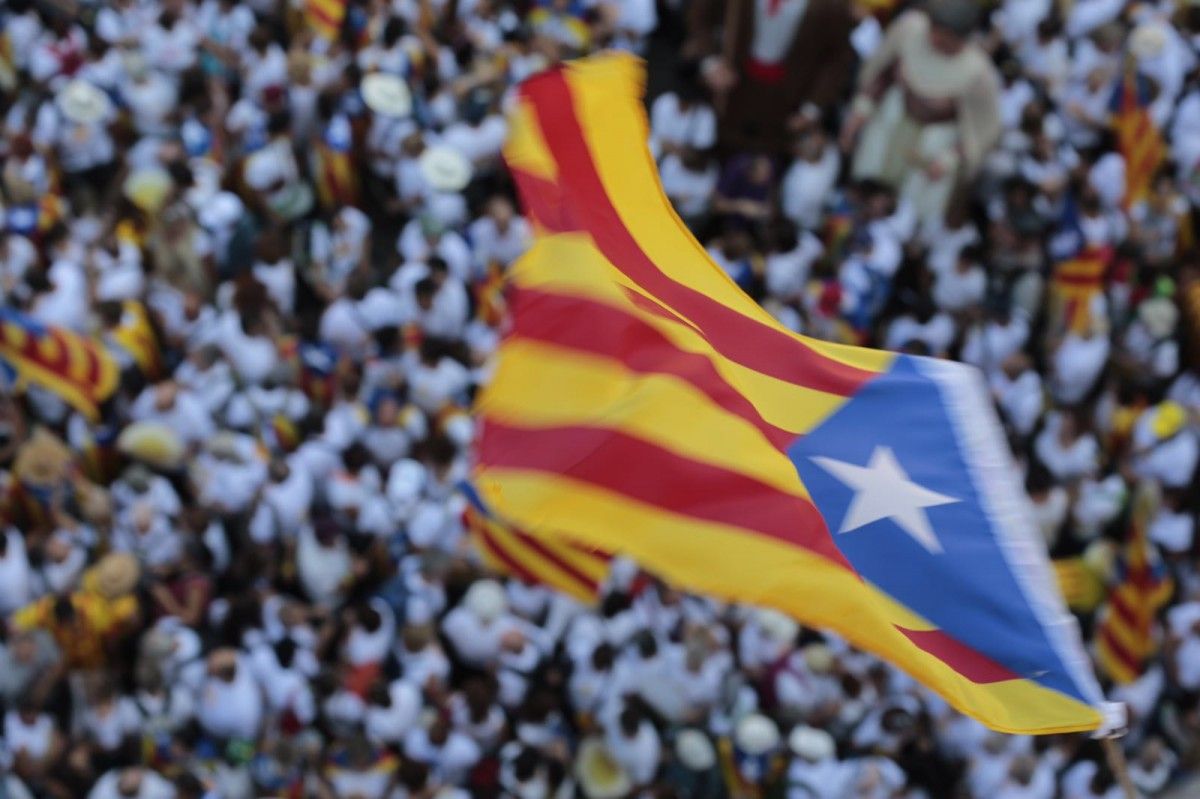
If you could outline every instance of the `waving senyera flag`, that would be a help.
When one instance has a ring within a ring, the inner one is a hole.
[[[1040,733],[1094,729],[1102,724],[1102,698],[1072,618],[1065,609],[983,382],[978,372],[960,364],[824,343],[788,333],[711,262],[672,211],[656,179],[641,100],[644,72],[632,56],[610,55],[571,64],[529,80],[520,90],[505,155],[538,233],[532,249],[513,269],[512,327],[501,347],[494,379],[477,403],[483,427],[477,444],[475,484],[497,514],[536,536],[573,539],[605,551],[620,551],[681,587],[781,609],[810,625],[825,626],[908,671],[964,712],[1001,731]]]
[[[59,396],[66,402],[93,420],[99,418],[99,405],[116,391],[120,375],[117,362],[107,350],[97,342],[66,329],[46,326],[32,318],[13,310],[0,308],[0,362],[6,363],[20,381],[39,386]]]
[[[528,582],[548,586],[588,604],[595,601],[609,568],[610,556],[570,540],[534,536],[515,527],[496,516],[471,485],[464,483],[458,487],[468,502],[465,517],[466,525],[475,547],[487,567],[494,571]]]

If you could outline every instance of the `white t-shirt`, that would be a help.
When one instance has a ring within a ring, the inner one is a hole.
[[[955,267],[937,274],[932,292],[933,299],[940,309],[951,312],[961,311],[977,305],[982,301],[986,291],[987,278],[985,270],[979,264],[971,264],[963,272]]]
[[[496,262],[505,266],[509,265],[525,252],[531,240],[530,228],[524,217],[514,217],[506,230],[502,234],[493,219],[486,216],[472,222],[468,229],[476,267],[480,270],[490,262]]]
[[[443,133],[440,140],[441,144],[457,150],[473,163],[486,162],[499,156],[507,135],[507,124],[501,115],[491,115],[482,120],[479,125],[474,127],[462,122],[451,125]]]
[[[108,772],[99,779],[88,795],[88,799],[174,799],[176,794],[174,788],[170,782],[155,772],[147,769],[143,770],[141,782],[138,792],[132,796],[123,793],[119,790],[119,786],[122,770],[118,768]]]
[[[910,341],[920,341],[926,344],[932,354],[939,355],[946,352],[954,338],[955,328],[952,318],[944,313],[936,313],[924,323],[909,315],[899,317],[892,322],[887,331],[886,342],[887,349],[898,350]]]
[[[784,175],[780,186],[780,200],[784,215],[806,230],[813,230],[820,224],[823,207],[836,181],[840,166],[840,157],[834,145],[828,145],[817,161],[811,162],[801,159],[795,160]]]
[[[645,785],[651,782],[658,768],[661,755],[661,741],[653,726],[647,721],[642,721],[633,737],[627,737],[615,724],[610,726],[605,737],[607,746],[613,757],[624,769],[636,785]]]
[[[31,601],[31,571],[23,536],[13,528],[6,530],[0,530],[0,535],[6,536],[7,546],[4,555],[0,559],[0,614],[6,616]]]
[[[661,143],[689,147],[699,150],[707,150],[714,145],[716,137],[716,117],[712,107],[703,103],[693,103],[686,111],[682,108],[678,96],[673,92],[666,92],[655,99],[651,106],[651,145],[656,155],[660,154]]]
[[[717,166],[711,163],[702,171],[689,170],[677,155],[669,154],[663,158],[660,169],[660,176],[664,192],[671,201],[680,215],[686,218],[699,216],[707,211],[718,180]]]
[[[239,656],[234,680],[229,683],[209,676],[202,682],[197,700],[197,719],[204,730],[215,737],[248,740],[256,740],[262,722],[264,710],[263,696],[254,678],[250,663],[246,658]]]
[[[1053,355],[1051,389],[1056,399],[1063,404],[1073,404],[1081,400],[1095,384],[1108,358],[1111,345],[1106,335],[1094,335],[1089,339],[1070,332]]]
[[[1035,440],[1034,449],[1039,459],[1055,477],[1061,480],[1068,480],[1089,475],[1097,469],[1100,450],[1096,438],[1089,433],[1084,433],[1068,444],[1063,444],[1060,440],[1058,434],[1062,421],[1062,415],[1055,413],[1048,416],[1045,427]]]

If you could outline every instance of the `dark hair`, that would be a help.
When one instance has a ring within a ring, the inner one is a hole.
[[[287,669],[293,665],[295,656],[298,650],[296,643],[289,637],[285,637],[274,645],[273,649],[277,660],[279,664],[282,668]]]
[[[53,614],[54,618],[57,622],[64,623],[72,621],[76,615],[76,610],[70,595],[63,594],[58,596],[55,600],[53,608]]]

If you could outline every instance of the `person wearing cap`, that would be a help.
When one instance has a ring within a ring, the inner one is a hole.
[[[706,732],[693,727],[689,727],[680,730],[676,735],[670,758],[665,766],[659,783],[673,789],[680,799],[726,799],[727,795],[725,785],[718,767],[716,749]]]
[[[855,177],[880,179],[899,189],[901,197],[913,203],[923,224],[936,224],[942,217],[957,187],[976,174],[1001,133],[999,113],[999,74],[981,48],[970,41],[978,20],[978,6],[970,0],[931,0],[923,9],[904,13],[892,23],[882,44],[863,65],[850,115],[842,128],[843,147],[855,147],[852,169]]]
[[[731,735],[720,738],[717,745],[718,759],[727,790],[731,799],[759,799],[772,794],[780,780],[784,777],[786,761],[780,749],[780,735],[777,724],[762,713],[749,713],[737,721]]]
[[[484,668],[497,664],[507,637],[523,635],[523,624],[508,611],[507,597],[501,585],[493,580],[482,580],[472,584],[459,605],[447,613],[442,623],[442,631],[453,648],[455,654],[464,664],[476,668]]]
[[[1166,487],[1181,488],[1190,485],[1200,459],[1200,441],[1191,426],[1187,411],[1176,402],[1166,401],[1146,409],[1134,425],[1132,442],[1133,454],[1132,471],[1138,478],[1156,480]]]
[[[790,732],[787,743],[793,757],[786,774],[786,799],[837,799],[847,793],[852,773],[850,765],[837,759],[836,743],[828,732],[800,724]]]

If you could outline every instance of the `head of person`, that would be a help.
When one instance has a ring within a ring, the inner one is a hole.
[[[931,0],[926,6],[926,12],[930,20],[929,37],[930,47],[941,54],[952,56],[960,52],[966,45],[977,26],[980,12],[980,4],[972,0]]]

